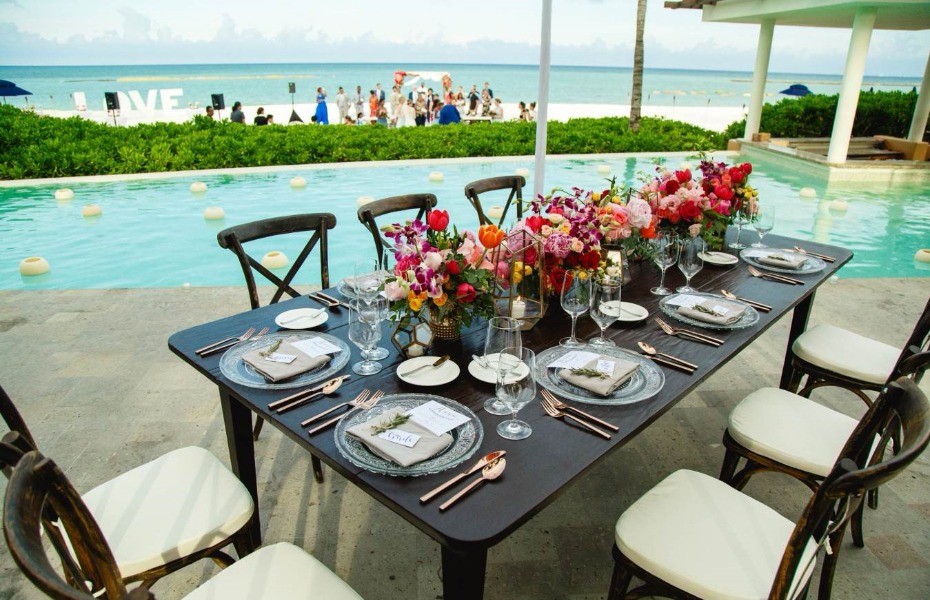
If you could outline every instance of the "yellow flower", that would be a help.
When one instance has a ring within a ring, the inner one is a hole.
[[[533,272],[533,268],[529,265],[524,265],[524,273],[522,273],[526,276],[531,275]]]
[[[567,223],[563,223],[559,228],[560,231],[567,234],[570,233],[571,229],[570,225]]]
[[[412,311],[417,312],[421,309],[422,305],[422,300],[416,297],[412,298],[409,298],[408,301],[409,306]]]
[[[576,273],[578,278],[583,280],[588,278],[588,272],[585,270],[580,270]]]
[[[622,199],[619,195],[615,195],[611,200],[613,204],[620,204],[622,203]]]
[[[593,192],[592,195],[592,200],[595,202],[599,202],[601,198],[601,196],[600,192]]]
[[[523,278],[523,273],[514,269],[511,274],[511,279],[513,284],[520,284]]]
[[[442,295],[438,297],[433,299],[434,304],[438,307],[441,307],[446,304],[446,303],[448,299],[448,295],[444,292]]]

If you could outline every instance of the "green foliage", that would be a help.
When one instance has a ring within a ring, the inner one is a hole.
[[[763,106],[760,131],[771,133],[773,137],[829,137],[832,131],[839,95],[823,95],[813,94],[795,99],[785,99],[775,104],[767,104]],[[917,92],[861,92],[853,128],[853,136],[869,136],[881,134],[899,137],[907,137],[917,99]],[[742,138],[745,128],[745,119],[731,124],[723,134],[725,139]]]
[[[130,127],[115,127],[74,117],[67,119],[41,116],[10,106],[0,106],[0,179],[15,179],[154,172],[276,165],[292,165],[357,161],[533,155],[535,148],[535,124],[523,122],[390,129],[382,126],[244,126],[197,116],[190,122],[142,124]],[[721,134],[690,125],[665,119],[643,118],[639,134],[631,133],[626,118],[586,118],[548,124],[548,153],[555,154],[698,151],[724,148],[726,139]]]

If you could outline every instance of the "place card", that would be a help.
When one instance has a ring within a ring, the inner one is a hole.
[[[409,448],[415,447],[414,446],[421,437],[417,434],[396,429],[391,429],[376,435],[380,438]]]
[[[747,258],[761,258],[769,256],[773,254],[772,252],[763,250],[744,250],[741,255]]]
[[[310,338],[290,343],[291,346],[299,350],[310,357],[317,357],[325,355],[337,353],[341,351],[340,347],[321,337]]]
[[[600,354],[592,352],[576,350],[568,352],[564,355],[548,365],[549,368],[565,368],[569,369],[578,368],[583,368],[592,361],[600,357]]]
[[[264,360],[274,362],[289,364],[298,358],[297,355],[293,355],[275,352],[268,356],[264,356]]]
[[[613,376],[614,368],[616,363],[613,360],[599,359],[595,368],[598,371],[609,377]]]
[[[406,412],[416,423],[425,428],[435,435],[439,436],[444,434],[469,421],[469,417],[435,401],[430,401]]]
[[[687,294],[679,294],[669,298],[666,302],[667,305],[684,307],[687,308],[693,308],[697,305],[700,304],[706,300],[706,298]]]

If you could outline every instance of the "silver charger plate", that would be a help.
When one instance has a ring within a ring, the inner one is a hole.
[[[354,465],[373,473],[394,476],[407,476],[411,477],[435,474],[456,467],[471,458],[480,446],[483,438],[483,427],[474,413],[466,407],[450,399],[430,394],[403,393],[384,396],[376,406],[367,410],[356,408],[349,412],[337,425],[334,433],[336,445],[341,455]],[[411,409],[430,401],[435,401],[469,417],[469,421],[450,431],[453,441],[443,450],[427,460],[405,467],[399,465],[373,453],[359,440],[347,434],[347,429],[376,417],[389,410],[397,408]]]
[[[301,332],[287,331],[268,334],[256,340],[248,340],[234,346],[223,355],[220,361],[220,372],[229,380],[244,386],[262,389],[286,389],[304,386],[324,380],[334,375],[348,363],[351,351],[346,343],[328,334],[313,332]],[[341,352],[335,353],[327,364],[289,379],[277,382],[270,382],[242,359],[243,355],[253,350],[268,347],[278,340],[292,340],[297,341],[314,338],[320,337],[341,348]]]
[[[759,320],[759,313],[750,305],[741,301],[728,299],[720,295],[698,292],[683,294],[675,294],[662,298],[659,304],[660,310],[666,315],[683,323],[710,329],[727,330],[746,328],[756,324]],[[668,302],[680,295],[687,295],[720,300],[727,303],[743,305],[746,309],[739,320],[730,324],[716,324],[694,319],[679,313],[676,306]]]
[[[740,258],[746,262],[758,268],[772,272],[787,274],[809,274],[816,273],[823,270],[827,264],[822,260],[815,257],[798,253],[793,251],[773,248],[745,248],[740,253]],[[772,254],[781,254],[801,257],[806,258],[806,262],[798,269],[786,268],[782,268],[764,263],[760,262],[756,257],[746,255],[754,252],[766,252]]]
[[[664,372],[656,366],[652,360],[639,354],[616,347],[597,347],[589,345],[581,348],[572,348],[557,346],[542,351],[537,356],[534,376],[538,384],[560,396],[588,404],[605,405],[622,405],[635,403],[651,398],[661,390],[665,382]],[[637,363],[639,367],[627,382],[622,385],[609,396],[594,395],[589,391],[571,384],[560,377],[556,368],[549,368],[549,365],[568,353],[577,349],[594,352],[615,358]]]

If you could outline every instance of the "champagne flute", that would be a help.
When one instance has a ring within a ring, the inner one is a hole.
[[[498,396],[509,409],[513,418],[501,422],[497,427],[498,434],[505,439],[518,440],[527,438],[533,432],[529,424],[516,418],[518,411],[535,399],[536,395],[536,382],[534,376],[536,355],[530,348],[509,347],[502,350],[500,354],[500,362],[507,364],[507,374],[503,374],[503,370],[499,370],[496,389]]]
[[[705,248],[704,240],[700,237],[693,238],[683,238],[680,242],[681,249],[678,264],[679,269],[686,276],[686,284],[675,290],[680,293],[688,293],[698,291],[689,285],[692,277],[703,269],[703,260],[702,256]]]
[[[774,228],[775,216],[775,206],[768,206],[764,208],[760,207],[757,212],[753,221],[753,226],[759,237],[758,242],[751,244],[755,248],[764,248],[768,247],[763,242],[763,237]]]
[[[748,202],[741,202],[734,216],[734,221],[733,221],[737,228],[737,237],[735,242],[729,244],[729,247],[738,250],[746,248],[746,245],[740,243],[741,229],[750,222],[750,216]]]
[[[510,317],[494,317],[489,320],[483,355],[488,368],[494,370],[497,374],[502,369],[506,369],[510,366],[508,362],[500,363],[500,353],[507,348],[522,348],[521,321]],[[483,406],[486,412],[495,415],[505,415],[511,412],[501,400],[499,396],[495,396],[485,401]]]
[[[672,290],[664,286],[664,281],[667,269],[673,265],[678,259],[679,247],[677,234],[673,232],[662,231],[657,233],[656,238],[650,240],[654,253],[653,259],[661,271],[661,276],[659,286],[651,288],[651,293],[657,295],[663,296],[671,294]]]
[[[558,341],[560,345],[568,347],[581,347],[585,345],[584,341],[575,336],[577,317],[589,310],[590,306],[591,286],[592,277],[584,270],[577,270],[566,273],[562,281],[560,298],[562,307],[572,318],[571,335]]]
[[[353,373],[364,376],[376,374],[382,370],[382,365],[374,360],[364,358],[364,354],[366,350],[370,351],[381,338],[381,329],[380,325],[367,322],[361,318],[360,314],[355,311],[349,311],[349,327],[348,336],[350,341],[360,348],[364,360],[352,366]]]
[[[600,335],[590,340],[589,344],[600,346],[616,346],[613,341],[605,337],[605,330],[619,318],[621,310],[621,284],[619,279],[604,278],[606,279],[594,282],[591,298],[590,315],[600,329]]]

